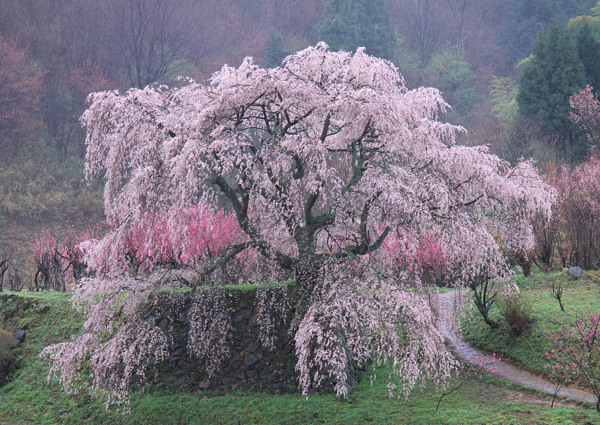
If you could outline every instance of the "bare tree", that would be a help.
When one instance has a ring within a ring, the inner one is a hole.
[[[444,34],[448,32],[444,28],[445,20],[444,16],[445,8],[442,0],[389,0],[387,5],[394,19],[401,29],[410,48],[416,52],[423,67],[427,65],[432,56],[440,46],[445,39]]]
[[[0,292],[2,292],[3,291],[4,279],[5,274],[9,268],[11,259],[13,254],[13,251],[0,251]]]
[[[13,265],[11,271],[8,276],[8,284],[11,291],[19,292],[23,289],[25,281],[24,282],[23,275],[17,267]]]
[[[112,11],[114,15],[116,41],[131,85],[140,88],[159,80],[176,67],[179,61],[183,60],[186,42],[197,28],[197,23],[199,12],[199,3],[192,0],[112,0]]]

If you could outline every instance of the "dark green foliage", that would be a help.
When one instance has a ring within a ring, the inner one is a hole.
[[[497,289],[494,288],[494,281],[488,278],[487,275],[482,275],[475,279],[470,283],[469,288],[474,292],[474,302],[486,324],[491,328],[494,329],[499,327],[498,323],[490,317],[490,311],[493,306],[498,294]]]
[[[328,17],[318,23],[318,29],[319,39],[328,43],[332,50],[339,50],[354,51],[359,47],[365,47],[368,54],[391,60],[397,43],[397,38],[394,26],[385,7],[384,0],[331,0],[327,2]]]
[[[269,67],[276,67],[280,65],[285,57],[290,53],[285,49],[282,36],[279,32],[271,31],[269,38],[267,41],[266,52]]]
[[[591,0],[517,0],[511,2],[510,11],[507,18],[501,28],[498,38],[499,44],[508,46],[507,59],[514,63],[518,60],[529,56],[535,39],[536,32],[551,22],[555,16],[563,24],[568,18],[584,14],[595,2]]]
[[[600,88],[600,41],[595,35],[593,29],[588,21],[589,20],[584,20],[577,30],[576,36],[577,52],[584,68],[586,82],[592,85],[596,91]]]
[[[569,32],[555,20],[548,30],[540,33],[533,49],[533,55],[525,65],[519,83],[519,89],[517,100],[520,110],[524,115],[538,118],[555,134],[559,136],[559,148],[564,152],[565,156],[575,157],[582,156],[584,147],[583,139],[575,134],[575,130],[569,116],[570,111],[569,100],[570,96],[585,85],[585,74],[583,65],[578,55],[575,41]]]

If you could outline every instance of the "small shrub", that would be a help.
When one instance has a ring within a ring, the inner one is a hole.
[[[562,300],[562,298],[564,290],[564,283],[562,279],[558,279],[556,280],[552,280],[551,287],[550,289],[552,297],[556,299],[558,301],[561,311],[564,312],[564,306]]]
[[[524,331],[528,330],[534,322],[532,315],[530,304],[522,297],[520,293],[513,292],[513,293],[505,295],[497,301],[498,306],[504,320],[509,327],[513,335],[517,336],[521,335]]]
[[[600,315],[590,313],[577,318],[571,323],[561,323],[560,330],[548,335],[548,338],[553,345],[553,350],[546,352],[547,362],[546,368],[549,368],[558,386],[568,383],[580,378],[584,384],[588,384],[596,399],[595,406],[597,411],[600,412],[600,388],[598,384],[598,379],[600,363],[600,341],[598,337],[600,330]]]
[[[0,386],[1,386],[7,383],[9,377],[14,370],[15,357],[14,354],[13,349],[16,345],[16,341],[12,334],[4,329],[0,328]]]

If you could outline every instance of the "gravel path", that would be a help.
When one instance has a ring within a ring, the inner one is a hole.
[[[451,350],[458,358],[469,361],[476,361],[478,365],[482,360],[484,365],[489,366],[496,370],[495,375],[504,379],[526,386],[554,394],[556,385],[550,381],[518,368],[503,361],[498,361],[492,356],[486,354],[472,347],[456,334],[453,327],[456,302],[460,295],[460,291],[452,291],[438,295],[440,316],[440,329],[447,343]],[[580,401],[595,403],[595,397],[591,393],[575,389],[563,387],[559,389],[558,396],[571,398]]]

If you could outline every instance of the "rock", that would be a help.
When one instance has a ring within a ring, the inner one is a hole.
[[[167,328],[169,323],[168,319],[164,318],[159,322],[159,324],[158,325],[161,330],[166,331]]]
[[[255,364],[258,360],[257,358],[251,355],[248,355],[244,360],[244,364],[247,366],[251,366]]]
[[[20,342],[22,342],[24,340],[25,336],[25,332],[24,330],[20,330],[15,334],[14,338]]]
[[[183,348],[178,348],[171,353],[171,357],[180,357],[185,354],[185,349]]]
[[[236,372],[231,374],[231,376],[237,380],[242,380],[246,379],[246,375],[242,372]]]
[[[583,274],[583,271],[581,267],[575,266],[573,266],[568,269],[568,271],[569,275],[574,278],[577,279],[581,278]]]
[[[198,385],[199,388],[202,389],[206,389],[210,388],[210,383],[206,381],[200,381]]]

